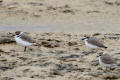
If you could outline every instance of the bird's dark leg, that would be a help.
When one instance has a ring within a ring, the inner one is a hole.
[[[108,67],[106,67],[106,71],[110,71],[110,68]]]
[[[25,45],[24,50],[25,53],[27,47]]]
[[[105,67],[105,70],[108,71],[108,67]]]
[[[112,70],[115,68],[111,67],[108,69]]]

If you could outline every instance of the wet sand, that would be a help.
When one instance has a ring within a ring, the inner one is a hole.
[[[4,1],[0,3],[0,30],[9,30],[13,31],[18,30],[28,31],[49,32],[68,32],[87,33],[92,33],[97,32],[108,33],[112,31],[113,32],[120,32],[120,11],[119,7],[120,8],[119,4],[120,4],[119,0],[100,0],[102,1],[94,0],[74,0],[76,1],[70,0],[47,0],[38,0],[40,1],[34,0],[13,0],[2,0]]]
[[[0,80],[104,80],[108,79],[113,80],[119,80],[120,78],[120,67],[117,67],[111,71],[105,72],[102,70],[98,62],[98,53],[102,51],[101,50],[95,51],[94,52],[90,49],[84,45],[84,43],[81,39],[83,36],[83,34],[75,34],[55,33],[30,33],[29,35],[41,45],[36,46],[32,46],[28,47],[26,52],[23,51],[24,47],[17,45],[14,40],[11,36],[11,32],[3,32],[2,34],[1,32],[0,43]],[[106,52],[111,55],[115,58],[117,59],[118,64],[120,64],[120,39],[120,34],[101,34],[97,36],[95,36],[102,40],[108,48],[109,49],[103,50]]]

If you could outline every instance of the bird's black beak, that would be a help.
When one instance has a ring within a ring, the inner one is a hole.
[[[85,40],[87,38],[82,38],[82,40]]]

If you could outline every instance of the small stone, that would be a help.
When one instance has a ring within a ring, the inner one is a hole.
[[[102,67],[98,67],[97,70],[103,70]]]
[[[91,62],[91,65],[94,66],[98,66],[99,65],[99,61],[97,60],[95,60]]]
[[[65,13],[69,13],[74,14],[76,13],[71,9],[66,9],[61,12]]]
[[[52,6],[50,6],[46,8],[48,9],[46,10],[56,10],[56,8]]]
[[[108,72],[106,74],[105,72],[102,76],[103,79],[108,79],[106,80],[110,79],[108,80],[119,79],[120,77],[120,73]]]
[[[7,77],[1,77],[0,80],[13,80],[13,78]]]
[[[4,38],[0,40],[0,44],[10,43],[14,43],[15,41],[12,39],[8,38]]]
[[[4,2],[2,1],[4,0],[0,0],[0,3]]]
[[[15,62],[8,62],[4,64],[1,64],[0,66],[0,70],[1,70],[5,71],[9,69],[13,69],[15,64]]]
[[[94,33],[93,36],[97,36],[102,34],[101,33]]]
[[[81,50],[78,48],[74,48],[74,50]]]
[[[56,76],[54,75],[58,75],[62,76],[64,74],[61,74],[61,72],[57,70],[53,69],[49,72],[49,75]]]
[[[72,41],[67,43],[69,44],[67,45],[72,46],[77,45],[77,42]]]
[[[72,55],[74,54],[67,56],[63,56],[58,59],[63,60],[64,60],[72,58],[79,58],[81,56],[77,55]]]
[[[105,0],[105,2],[104,0],[105,4],[112,5],[114,4],[116,0]]]
[[[98,77],[104,73],[101,72],[91,72],[87,74],[90,75],[94,77]]]
[[[120,0],[116,0],[115,4],[119,6],[120,4]]]

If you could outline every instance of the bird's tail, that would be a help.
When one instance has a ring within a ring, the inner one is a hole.
[[[105,49],[109,48],[105,46],[104,46]]]
[[[120,67],[120,64],[118,64],[116,65]]]

